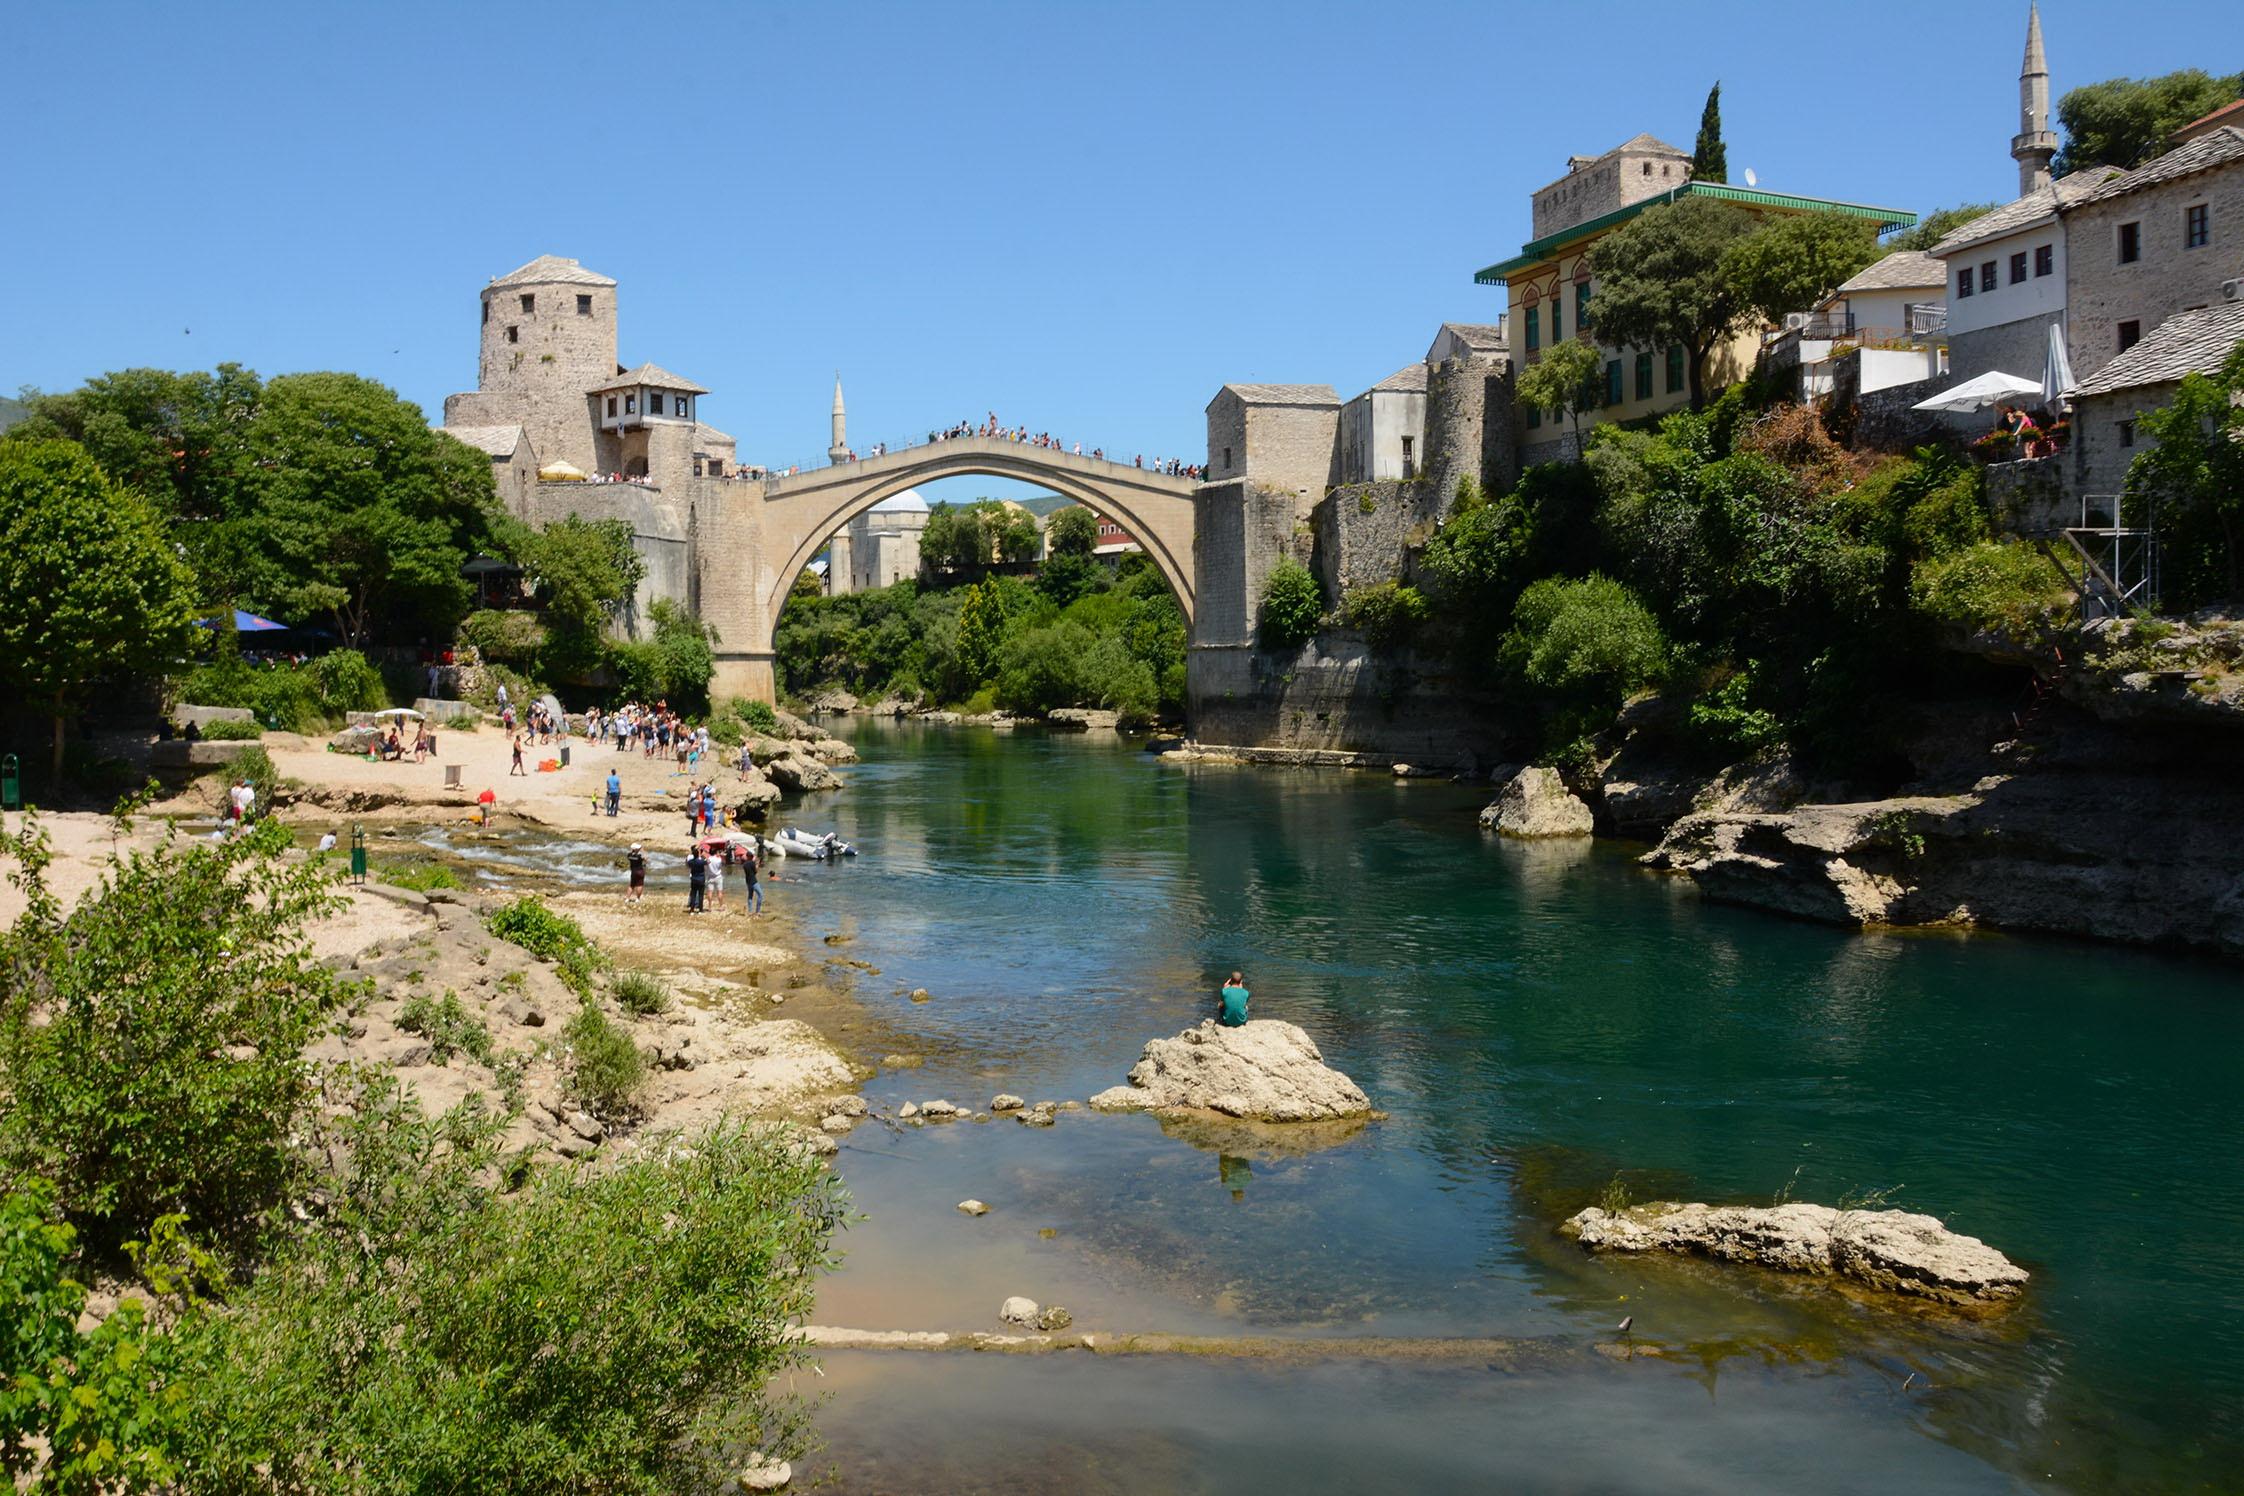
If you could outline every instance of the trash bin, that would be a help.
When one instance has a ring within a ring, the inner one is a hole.
[[[444,787],[451,789],[461,787],[463,766],[458,764],[446,764],[444,768]]]
[[[16,755],[10,754],[0,759],[0,810],[22,810],[19,761]]]
[[[568,742],[564,741],[560,746],[560,765],[565,768],[571,764],[571,748]]]
[[[350,872],[353,883],[362,885],[366,882],[367,870],[367,851],[362,826],[353,825],[350,849]]]

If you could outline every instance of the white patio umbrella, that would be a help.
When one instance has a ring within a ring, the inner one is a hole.
[[[2043,405],[2052,412],[2060,411],[2069,402],[2068,391],[2074,382],[2063,332],[2059,325],[2052,323],[2047,331],[2047,349],[2042,389]]]
[[[2041,383],[1993,370],[1915,404],[1912,408],[1921,411],[1966,412],[2013,400],[2021,396],[2041,394]]]
[[[423,714],[415,710],[402,708],[392,708],[379,711],[372,714],[377,718],[396,717],[400,718],[417,719],[421,718]]]

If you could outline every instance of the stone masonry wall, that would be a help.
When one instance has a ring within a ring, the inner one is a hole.
[[[2118,354],[2118,323],[2135,320],[2143,336],[2183,310],[2220,303],[2222,282],[2244,276],[2244,162],[2202,172],[2077,209],[2067,216],[2068,348],[2075,378],[2085,380]],[[2185,210],[2190,204],[2207,204],[2210,214],[2209,243],[2194,249],[2184,248]],[[2117,262],[2118,228],[2129,221],[2140,224],[2140,259],[2130,265]],[[2042,366],[2037,360],[2033,368],[2014,371],[2038,378]]]
[[[2068,457],[2062,455],[1990,464],[1985,470],[1986,497],[1993,524],[1998,531],[2030,538],[2049,538],[2077,521],[2078,507],[2066,482]]]
[[[2071,445],[2063,460],[2070,462],[2071,493],[2089,498],[2090,507],[2109,515],[2114,507],[2109,497],[2121,494],[2131,462],[2147,445],[2139,434],[2131,447],[2121,426],[2171,402],[2179,382],[2168,382],[2084,398],[2073,413]],[[2079,504],[2076,498],[2066,524],[2079,524]],[[2131,525],[2146,518],[2141,514],[2123,513],[2120,517]]]
[[[1314,496],[1335,481],[1338,445],[1339,406],[1328,407],[1254,406],[1245,410],[1245,473],[1257,485]]]
[[[1508,468],[1515,448],[1510,439],[1511,377],[1508,359],[1449,359],[1430,367],[1423,437],[1426,470],[1440,495],[1453,499],[1460,479],[1470,475],[1484,492],[1500,491],[1513,481]]]
[[[1206,744],[1326,749],[1374,754],[1396,762],[1457,771],[1483,771],[1505,758],[1498,706],[1443,671],[1424,668],[1421,662],[1378,655],[1352,633],[1336,630],[1284,654],[1243,649],[1194,650],[1187,661],[1190,728],[1195,739]]]
[[[587,390],[614,377],[617,351],[617,287],[543,283],[486,288],[482,295],[484,321],[480,330],[479,389],[484,396],[502,396],[509,413],[498,419],[522,425],[530,432],[542,462],[566,461],[586,472],[597,471]],[[591,314],[581,316],[575,309],[578,295],[591,297]],[[519,301],[525,294],[534,298],[533,309],[523,312]]]
[[[1990,327],[1951,335],[1949,340],[1951,373],[1942,388],[1968,381],[1988,372],[1999,371],[2038,381],[2047,363],[2047,329],[2064,321],[2061,312],[2028,317]],[[2083,374],[2076,361],[2075,376]],[[2078,350],[2076,341],[2068,349]]]
[[[1311,508],[1315,568],[1329,598],[1337,603],[1351,589],[1402,578],[1412,549],[1423,546],[1448,508],[1450,497],[1430,475],[1415,481],[1395,480],[1337,486]]]

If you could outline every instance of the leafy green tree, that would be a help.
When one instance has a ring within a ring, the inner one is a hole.
[[[1564,339],[1546,350],[1517,376],[1517,396],[1523,404],[1571,421],[1578,451],[1580,443],[1580,414],[1602,404],[1601,376],[1603,360],[1594,345],[1581,339]]]
[[[2213,76],[2192,67],[2148,79],[2116,78],[2071,89],[2059,98],[2057,112],[2065,142],[2052,164],[2053,173],[2060,176],[2098,165],[2128,170],[2162,153],[2175,130],[2244,96],[2244,74]]]
[[[1676,343],[1685,347],[1692,409],[1702,408],[1706,400],[1705,363],[1715,348],[1735,335],[1751,315],[1751,295],[1735,274],[1730,252],[1758,230],[1754,215],[1730,203],[1704,198],[1690,198],[1650,208],[1600,241],[1592,251],[1592,268],[1596,281],[1596,329],[1599,342],[1612,347],[1663,348]]]
[[[1609,720],[1629,693],[1657,679],[1665,664],[1667,645],[1657,619],[1623,584],[1594,573],[1584,580],[1548,577],[1526,588],[1515,605],[1513,627],[1499,645],[1499,660],[1505,671],[1559,704],[1557,741],[1568,740]]]
[[[1084,692],[1084,667],[1094,643],[1093,635],[1079,624],[1063,621],[1049,626],[1029,629],[1008,640],[1003,648],[996,677],[996,699],[1001,706],[1016,712],[1042,712],[1079,702]]]
[[[1277,648],[1294,648],[1313,637],[1322,621],[1324,602],[1321,588],[1310,570],[1289,558],[1279,561],[1266,578],[1258,612],[1258,633],[1266,646]]]
[[[826,595],[826,583],[815,571],[807,568],[799,572],[790,587],[789,596],[792,600],[821,597]]]
[[[984,527],[984,516],[978,505],[961,508],[939,502],[933,508],[922,534],[921,551],[923,562],[938,569],[959,570],[987,565],[992,549],[992,542]]]
[[[1034,517],[1022,509],[985,500],[984,528],[999,559],[1013,564],[1035,560],[1041,547],[1042,538]]]
[[[10,1183],[0,1195],[0,1473],[12,1478],[12,1488],[42,1493],[133,1493],[177,1490],[194,1427],[185,1387],[186,1360],[175,1340],[150,1324],[143,1299],[129,1294],[90,1331],[77,1328],[89,1296],[72,1272],[78,1234],[56,1215],[53,1184],[35,1177]],[[169,1289],[175,1284],[166,1252],[138,1253],[151,1277]],[[159,1244],[167,1249],[177,1243],[177,1217],[159,1221]],[[174,1304],[171,1322],[194,1306]]]
[[[960,670],[964,677],[977,682],[989,679],[995,672],[1005,631],[1006,616],[1003,593],[992,579],[985,579],[968,590],[957,614],[957,653]]]
[[[1966,224],[2002,205],[1991,202],[1962,204],[1929,212],[1909,229],[1885,241],[1886,251],[1927,251]]]
[[[1047,535],[1052,556],[1071,555],[1089,557],[1096,548],[1097,522],[1091,510],[1079,503],[1055,511],[1047,520]]]
[[[1720,108],[1720,85],[1718,80],[1711,88],[1703,108],[1691,166],[1693,180],[1720,183],[1727,183],[1726,148],[1723,141]]]
[[[298,1165],[292,1136],[307,1120],[315,1089],[301,1052],[343,999],[341,979],[312,957],[302,927],[340,903],[319,867],[271,860],[249,840],[212,843],[172,841],[115,858],[105,879],[66,919],[44,876],[50,857],[45,834],[35,823],[8,839],[29,902],[0,943],[0,1157],[11,1171],[54,1180],[64,1209],[106,1250],[148,1234],[159,1216],[182,1212],[196,1234],[242,1241]]]
[[[0,680],[52,719],[51,775],[58,783],[62,774],[65,719],[101,682],[151,670],[183,652],[192,628],[191,578],[146,502],[112,484],[83,449],[63,440],[11,440],[0,444],[0,627]]]
[[[263,394],[258,375],[229,362],[208,373],[135,368],[97,376],[74,392],[30,396],[30,418],[7,434],[13,440],[62,437],[80,443],[119,485],[141,493],[196,552],[206,538],[203,528],[232,514],[248,459],[247,433]]]
[[[573,514],[537,530],[508,520],[503,527],[505,545],[535,585],[548,633],[539,660],[546,676],[582,676],[600,662],[603,636],[645,576],[645,562],[633,546],[630,523],[621,519],[587,520]]]
[[[1767,322],[1778,323],[1789,312],[1809,310],[1880,256],[1873,221],[1831,211],[1775,217],[1733,247],[1726,272],[1737,282],[1747,307]]]
[[[2186,375],[2167,406],[2139,417],[2138,427],[2150,445],[2132,460],[2126,479],[2127,493],[2154,504],[2153,518],[2159,534],[2166,605],[2179,611],[2244,598],[2244,343],[2237,344],[2214,375]]]
[[[419,410],[379,384],[344,373],[284,375],[269,382],[249,431],[244,489],[252,505],[226,522],[230,548],[243,559],[248,593],[290,621],[330,617],[346,642],[356,646],[389,620],[448,636],[467,608],[469,589],[459,570],[471,555],[490,547],[500,514],[486,455],[426,426]]]

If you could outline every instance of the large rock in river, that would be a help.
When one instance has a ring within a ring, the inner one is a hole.
[[[1124,1084],[1090,1098],[1093,1108],[1111,1111],[1199,1108],[1230,1116],[1272,1122],[1309,1122],[1370,1115],[1372,1108],[1365,1094],[1348,1076],[1323,1064],[1320,1050],[1301,1028],[1282,1021],[1258,1020],[1228,1029],[1209,1019],[1175,1037],[1150,1041]]]
[[[1501,790],[1497,799],[1482,812],[1481,821],[1504,835],[1522,838],[1541,838],[1587,836],[1595,829],[1592,809],[1569,790],[1556,770],[1538,765],[1520,770]]]
[[[1955,1304],[1983,1304],[2015,1299],[2030,1275],[1979,1239],[1954,1233],[1933,1217],[1896,1210],[1849,1211],[1800,1202],[1765,1208],[1662,1202],[1609,1212],[1592,1206],[1563,1223],[1559,1229],[1592,1251],[1667,1252],[1751,1263],[1786,1271],[1849,1278],[1878,1289]]]

